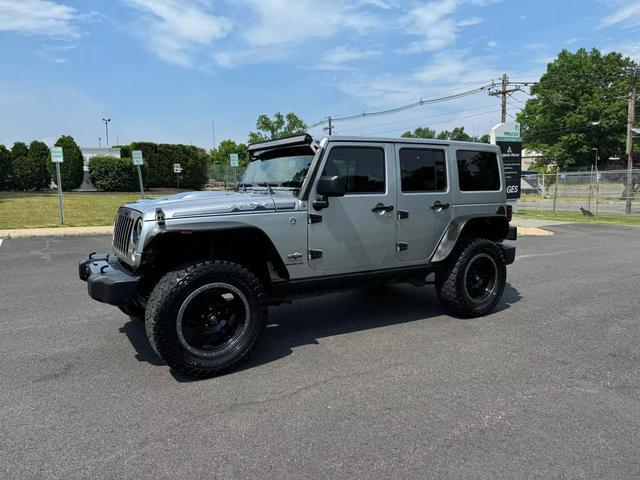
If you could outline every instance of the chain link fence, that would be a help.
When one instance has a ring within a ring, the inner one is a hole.
[[[536,209],[542,213],[567,211],[576,213],[580,212],[586,216],[594,216],[610,214],[640,214],[640,169],[626,170],[616,170],[580,172],[567,172],[528,174],[523,173],[521,185],[522,196],[519,203],[519,208]],[[627,187],[631,183],[631,190]]]
[[[244,167],[232,167],[227,165],[209,164],[208,173],[209,180],[205,187],[206,190],[231,190],[235,188],[239,180],[240,180],[245,169]]]

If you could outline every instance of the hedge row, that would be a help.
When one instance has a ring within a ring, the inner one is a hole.
[[[199,190],[205,185],[208,179],[208,165],[210,161],[210,157],[204,149],[190,145],[172,144],[157,144],[149,142],[135,142],[130,145],[130,151],[137,150],[142,151],[147,173],[145,177],[145,185],[151,188],[164,187],[174,187],[176,183],[176,176],[173,170],[173,164],[179,163],[183,169],[180,175],[180,186],[184,188]]]
[[[45,143],[38,141],[34,141],[28,146],[21,142],[15,142],[11,150],[0,144],[0,190],[36,190],[47,189],[56,178],[55,167],[51,162],[50,151]],[[81,152],[71,136],[63,136],[54,144],[63,148],[64,161],[61,167],[61,177],[63,189],[68,190],[78,188],[81,184],[83,177],[83,158]]]
[[[134,191],[139,188],[137,170],[132,163],[132,158],[117,158],[105,156],[96,156],[89,159],[89,174],[92,182],[96,189],[103,191]],[[144,178],[146,169],[143,165],[143,176]]]

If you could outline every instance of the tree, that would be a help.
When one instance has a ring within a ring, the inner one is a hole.
[[[15,142],[11,150],[11,159],[14,160],[21,157],[27,157],[28,153],[28,148],[26,144],[22,142]]]
[[[246,145],[242,143],[237,143],[232,140],[228,139],[220,142],[217,148],[211,151],[211,157],[214,164],[219,165],[223,165],[230,166],[230,161],[229,156],[232,152],[238,154],[239,158],[239,166],[242,167],[246,166],[249,160],[249,153]]]
[[[563,49],[554,61],[548,65],[538,84],[531,87],[532,98],[528,100],[523,110],[517,117],[522,126],[521,131],[526,148],[542,153],[542,163],[556,163],[560,169],[592,165],[594,156],[592,149],[597,147],[600,157],[605,159],[614,156],[624,156],[627,109],[626,96],[629,90],[629,80],[626,70],[636,65],[632,60],[614,52],[603,54],[595,48],[590,51],[580,49],[574,53]]]
[[[11,153],[4,145],[0,145],[0,190],[9,190],[13,188],[13,183],[12,176],[13,178],[12,168]]]
[[[400,137],[407,138],[417,138],[432,139],[436,137],[436,130],[426,127],[417,127],[413,132],[409,131],[404,132]]]
[[[287,113],[284,117],[280,112],[276,112],[273,119],[264,114],[259,116],[256,123],[256,128],[259,132],[250,132],[248,136],[249,143],[255,143],[283,138],[291,136],[304,134],[307,130],[307,126],[303,120],[293,113]]]
[[[14,187],[23,190],[38,190],[47,188],[50,184],[51,178],[47,165],[49,158],[49,149],[45,143],[38,141],[33,141],[29,147],[27,156],[21,156],[13,160],[13,165]]]
[[[63,190],[71,190],[80,187],[84,176],[84,160],[80,149],[72,137],[62,135],[54,145],[63,148],[63,162],[60,166],[61,176],[61,181]],[[52,162],[48,161],[48,167],[52,178],[55,178],[55,166]]]

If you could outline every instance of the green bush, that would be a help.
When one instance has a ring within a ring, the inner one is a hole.
[[[131,150],[130,146],[124,145],[115,145],[110,148],[115,148],[120,149],[120,156],[123,158],[131,158],[132,156]]]
[[[83,157],[80,149],[74,140],[71,136],[61,136],[55,144],[55,146],[63,148],[63,162],[60,166],[61,174],[61,181],[63,190],[71,190],[79,188],[82,182],[84,176],[83,165]],[[52,178],[56,178],[55,165],[49,161],[48,166]]]
[[[15,142],[11,150],[11,159],[13,160],[17,159],[21,157],[26,157],[28,154],[28,148],[26,144],[22,142]]]
[[[131,158],[117,158],[105,156],[96,156],[89,159],[89,175],[94,186],[101,191],[134,191],[139,188],[137,170],[133,164]],[[143,179],[144,177],[144,166],[143,168]]]
[[[211,158],[204,149],[190,145],[172,144],[157,144],[149,142],[135,142],[130,145],[130,150],[141,150],[148,173],[146,183],[150,187],[159,187],[164,188],[176,186],[176,176],[173,170],[173,165],[178,163],[183,167],[180,176],[180,184],[181,188],[200,190],[208,180],[207,168]]]
[[[50,181],[50,176],[47,167],[47,163],[49,152],[48,148],[44,142],[34,141],[27,150],[27,155],[21,155],[12,160],[13,188],[21,190],[40,190],[49,187]],[[24,149],[20,147],[15,149],[19,153],[24,153]]]
[[[0,191],[5,190],[11,190],[13,187],[13,177],[12,168],[11,153],[4,145],[0,145]]]

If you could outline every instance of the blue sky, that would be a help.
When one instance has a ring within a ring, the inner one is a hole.
[[[103,116],[111,117],[110,142],[127,143],[134,140],[191,143],[210,149],[212,144],[211,118],[215,119],[215,140],[230,138],[243,142],[259,114],[294,111],[310,125],[328,115],[338,116],[396,106],[422,99],[433,98],[485,85],[505,72],[515,81],[535,81],[561,48],[596,47],[606,51],[617,50],[640,61],[640,2],[636,0],[541,0],[533,2],[518,0],[145,0],[0,0],[0,144],[39,139],[51,144],[62,134],[70,134],[83,146],[97,146],[99,136],[104,138]],[[419,108],[388,116],[336,123],[337,134],[393,136],[421,125],[442,130],[463,124],[468,132],[483,135],[499,120],[499,100],[483,93],[460,100]],[[509,115],[515,115],[527,95],[517,92],[509,103]],[[311,131],[319,136],[321,127]]]

